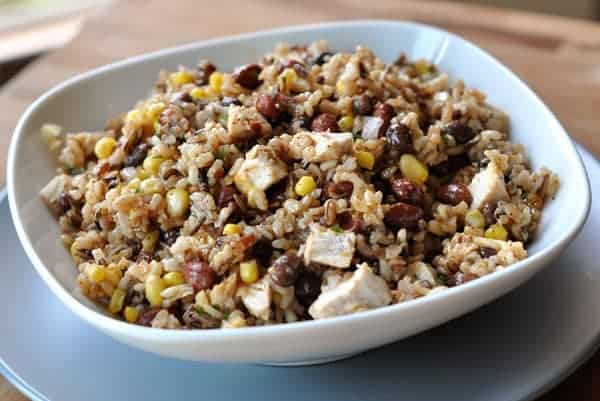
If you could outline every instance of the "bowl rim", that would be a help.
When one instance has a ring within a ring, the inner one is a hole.
[[[526,268],[540,262],[550,254],[571,242],[582,228],[590,212],[591,200],[590,182],[580,156],[567,132],[552,112],[540,99],[535,92],[501,62],[484,50],[458,35],[436,27],[418,22],[371,19],[358,19],[298,25],[258,31],[203,40],[138,55],[99,67],[77,75],[54,86],[34,101],[19,119],[10,142],[7,165],[7,190],[11,215],[21,244],[38,273],[59,299],[74,313],[89,323],[107,332],[117,332],[128,337],[147,338],[159,343],[200,341],[211,343],[240,339],[253,336],[263,339],[294,333],[299,330],[316,331],[355,324],[365,320],[374,321],[384,317],[392,317],[400,311],[453,300],[473,288],[482,287],[512,274],[514,270]],[[315,30],[343,28],[353,26],[367,26],[373,28],[382,28],[390,26],[401,26],[411,29],[433,32],[468,48],[480,57],[497,64],[508,79],[531,97],[542,109],[546,119],[550,119],[561,131],[559,137],[563,143],[565,154],[572,158],[571,162],[577,169],[571,173],[582,178],[586,185],[580,189],[584,207],[580,209],[569,231],[551,242],[537,253],[502,270],[450,289],[402,303],[395,304],[358,313],[324,319],[246,328],[242,330],[166,330],[130,324],[92,309],[80,301],[58,281],[42,261],[33,247],[20,216],[15,195],[15,173],[18,147],[25,135],[25,128],[31,116],[43,105],[61,92],[79,83],[124,67],[175,54],[229,43],[282,34]]]

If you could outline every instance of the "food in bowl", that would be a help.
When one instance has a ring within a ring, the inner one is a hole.
[[[64,242],[78,267],[81,292],[127,322],[161,328],[232,328],[328,318],[398,303],[441,291],[499,270],[527,257],[526,245],[532,241],[545,203],[554,196],[559,186],[558,177],[546,168],[532,171],[522,146],[509,141],[509,118],[504,112],[486,103],[485,94],[449,77],[426,60],[409,61],[404,54],[387,66],[368,49],[360,46],[352,53],[332,52],[323,40],[307,46],[279,45],[255,64],[244,65],[227,74],[205,59],[195,67],[161,72],[152,94],[98,132],[63,133],[60,127],[47,123],[41,133],[61,164],[56,175],[41,191],[41,197],[58,217]]]

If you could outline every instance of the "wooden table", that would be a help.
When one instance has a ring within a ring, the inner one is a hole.
[[[0,93],[0,183],[4,180],[6,151],[17,118],[31,101],[53,85],[79,72],[122,58],[165,47],[213,37],[293,24],[342,19],[373,18],[414,20],[433,24],[463,35],[491,52],[525,79],[554,111],[575,139],[600,156],[600,138],[598,134],[600,123],[600,24],[578,20],[451,3],[383,0],[365,6],[362,0],[320,0],[294,1],[260,0],[256,1],[220,0],[211,3],[194,1],[129,0],[116,4],[107,13],[90,19],[77,39],[62,49],[42,58],[6,86]],[[600,387],[592,382],[592,374],[600,375],[600,352],[563,383],[541,399],[545,401],[568,400],[600,400]],[[10,401],[25,399],[0,377],[0,399]]]

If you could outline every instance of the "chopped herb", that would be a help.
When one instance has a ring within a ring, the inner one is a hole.
[[[200,306],[196,305],[194,305],[194,306],[195,310],[200,314],[207,315],[209,314]]]
[[[353,138],[354,140],[361,139],[362,137],[362,131],[358,131],[355,133],[353,133]]]
[[[217,159],[219,159],[225,161],[226,158],[228,153],[227,149],[223,146],[219,147],[218,151],[213,153],[214,157]]]
[[[224,315],[224,320],[229,320],[229,318],[231,314],[231,312],[225,312]]]
[[[449,134],[442,134],[442,140],[447,146],[450,142],[450,139],[448,135]]]
[[[65,164],[64,167],[65,172],[70,175],[75,175],[80,174],[84,172],[84,168],[80,167],[70,166],[72,165]]]
[[[228,122],[228,114],[226,113],[224,113],[219,116],[219,122],[225,127],[227,126]]]
[[[448,285],[449,278],[448,275],[444,274],[445,273],[438,272],[437,277],[440,282],[444,285]]]
[[[334,224],[334,225],[330,227],[330,230],[334,231],[334,232],[339,234],[344,232],[344,231],[338,224]]]
[[[213,303],[212,307],[218,311],[221,311],[220,307],[218,305],[214,305]]]

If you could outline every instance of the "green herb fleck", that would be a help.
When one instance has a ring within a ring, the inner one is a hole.
[[[199,314],[208,315],[208,314],[201,306],[195,305],[195,309]]]
[[[85,168],[72,166],[68,164],[64,164],[64,166],[63,168],[67,174],[72,175],[76,175],[84,172],[84,169]]]
[[[226,113],[224,113],[219,116],[219,120],[220,124],[226,127],[228,123],[228,114]]]
[[[448,135],[449,134],[442,134],[442,140],[444,143],[444,144],[448,145],[450,143],[450,139]]]
[[[354,140],[361,139],[362,137],[362,131],[358,131],[355,133],[353,133],[353,138]]]
[[[334,225],[330,227],[331,228],[329,229],[338,234],[343,233],[344,231],[338,224],[334,224]]]
[[[223,146],[220,146],[217,152],[214,152],[213,154],[216,159],[219,159],[225,161],[226,158],[228,154],[228,150]]]
[[[449,278],[448,275],[444,274],[445,273],[438,272],[437,277],[440,282],[444,285],[448,285]]]

